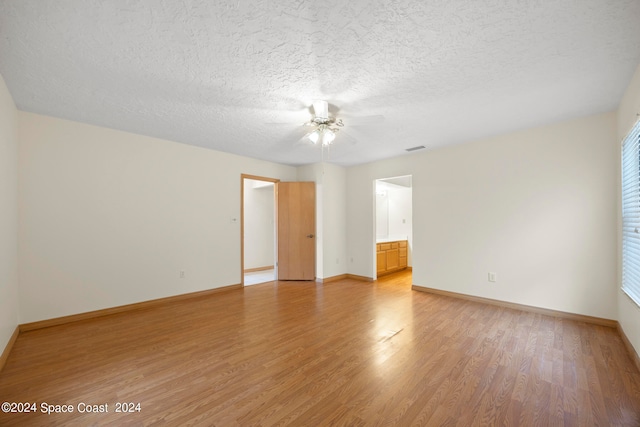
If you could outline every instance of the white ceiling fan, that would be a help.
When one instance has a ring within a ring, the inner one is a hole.
[[[314,144],[321,143],[322,146],[329,146],[334,141],[336,133],[344,126],[342,119],[329,116],[328,107],[328,102],[323,100],[318,100],[313,102],[314,115],[311,121],[304,124],[307,126],[312,126],[316,128],[304,136],[303,139],[308,139]]]
[[[309,104],[301,110],[295,111],[296,118],[288,122],[270,122],[266,125],[294,127],[286,138],[295,137],[293,146],[298,150],[307,150],[311,147],[319,147],[322,154],[322,161],[329,158],[334,151],[339,156],[354,150],[348,147],[368,139],[367,129],[382,124],[385,119],[383,115],[355,116],[342,113],[342,108],[323,99],[318,99]],[[306,122],[300,120],[303,113],[308,118]],[[357,136],[351,134],[351,130],[357,132]],[[336,147],[336,142],[340,142],[340,148]]]
[[[342,128],[345,126],[343,119],[329,113],[329,108],[330,104],[324,100],[315,100],[309,109],[312,113],[312,119],[304,124],[304,126],[314,127],[313,131],[307,133],[301,138],[301,142],[310,142],[315,145],[320,143],[322,147],[327,147],[333,143],[336,137],[336,133],[342,130],[340,138],[344,138],[352,143],[356,143],[356,139],[347,134]],[[375,116],[353,117],[346,116],[349,126],[356,128],[359,126],[373,126],[378,125],[384,121],[384,117],[380,115],[373,115]],[[339,111],[336,106],[332,106],[333,109]]]

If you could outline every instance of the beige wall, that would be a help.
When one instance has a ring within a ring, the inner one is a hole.
[[[296,180],[295,168],[181,144],[19,111],[19,201],[20,217],[19,238],[21,323],[29,322],[240,283],[240,177],[243,173],[289,180]],[[178,277],[181,270],[185,271],[185,278]]]
[[[618,135],[616,147],[619,151],[622,142],[638,118],[640,113],[640,65],[636,70],[635,74],[624,96],[619,108],[617,117],[618,121],[617,135]],[[621,282],[621,270],[619,267],[618,274],[618,320],[626,335],[636,349],[636,352],[640,354],[640,308],[625,294],[620,290]],[[621,247],[621,205],[620,196],[618,196],[619,216],[619,226],[618,230],[620,239],[619,248]],[[620,195],[619,186],[616,194]],[[620,151],[616,154],[620,159]],[[621,260],[621,253],[618,258]],[[620,177],[619,171],[617,176]]]
[[[337,165],[319,163],[311,165],[303,166],[298,168],[298,179],[302,181],[312,181],[316,183],[316,274],[318,278],[328,278],[347,273],[347,258],[346,254],[347,242],[346,215],[346,202],[347,196],[345,184],[346,176],[346,168]]]
[[[323,171],[322,187],[323,197],[323,231],[324,237],[323,254],[324,264],[322,277],[327,278],[347,273],[347,256],[346,249],[347,245],[346,212],[346,206],[347,194],[345,185],[346,175],[346,169],[340,166],[328,164],[323,164]]]
[[[412,157],[406,156],[347,168],[346,186],[348,197],[346,202],[347,212],[347,241],[348,273],[371,278],[375,278],[375,253],[376,227],[373,213],[375,209],[375,179],[388,178],[413,174],[415,163]],[[415,231],[416,223],[422,220],[416,216],[415,206],[413,206],[413,234],[415,239]],[[417,196],[413,187],[413,195],[414,203]],[[416,262],[414,253],[412,262]]]
[[[18,183],[18,172],[17,111],[12,98],[1,76],[0,77],[0,352],[1,354],[19,322],[18,307]]]
[[[484,140],[350,168],[348,172],[348,206],[349,256],[355,258],[349,273],[372,277],[374,268],[373,179],[413,174],[413,281],[416,285],[579,314],[616,319],[616,187],[618,156],[615,144],[615,114],[609,113],[522,131]],[[487,272],[496,272],[498,281],[494,284],[487,281]]]

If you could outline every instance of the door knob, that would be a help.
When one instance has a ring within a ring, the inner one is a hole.
[[[312,234],[310,234],[305,237],[312,238],[315,236]]]

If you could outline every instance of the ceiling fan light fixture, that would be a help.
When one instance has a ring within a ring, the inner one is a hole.
[[[329,118],[328,105],[328,101],[318,100],[313,102],[312,106],[314,115],[311,121],[305,124],[307,126],[313,126],[315,129],[311,132],[306,134],[303,138],[307,139],[315,145],[320,145],[323,155],[323,162],[324,160],[324,147],[327,147],[327,152],[329,152],[329,148],[336,138],[336,134],[344,124],[341,119],[337,119],[334,117]]]
[[[324,131],[323,135],[322,144],[325,146],[330,145],[333,141],[335,138],[335,133],[332,131],[328,129]]]
[[[320,137],[320,132],[319,130],[315,130],[307,135],[308,139],[314,144],[316,144],[318,141]]]

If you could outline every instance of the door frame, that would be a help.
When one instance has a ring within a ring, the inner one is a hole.
[[[244,287],[244,187],[245,179],[255,180],[276,183],[280,182],[280,179],[265,177],[242,173],[240,181],[240,200],[241,204],[240,211],[240,242],[241,260],[240,264],[241,270],[240,275],[241,279],[240,284]],[[274,190],[274,208],[277,212],[277,205],[275,202],[275,188]],[[277,264],[277,251],[274,252],[274,260]],[[274,228],[277,234],[277,224],[274,224]]]

